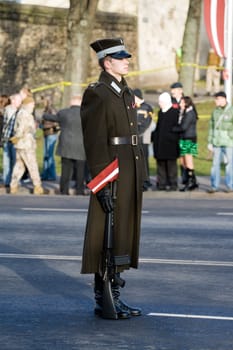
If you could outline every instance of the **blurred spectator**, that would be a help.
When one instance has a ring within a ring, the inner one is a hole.
[[[20,89],[19,93],[22,99],[23,102],[25,98],[29,97],[33,98],[33,95],[31,89],[26,85],[24,86]],[[24,173],[22,177],[22,182],[26,183],[31,181],[29,176],[28,169],[26,168]],[[33,115],[35,118],[35,111],[34,109],[32,113]]]
[[[1,95],[0,98],[0,147],[3,147],[2,134],[3,127],[4,121],[4,117],[5,107],[11,103],[10,98],[6,95]]]
[[[184,95],[183,90],[183,85],[179,82],[174,82],[170,87],[172,102],[172,104],[173,108],[178,109],[180,109],[180,103],[181,99]]]
[[[41,176],[42,180],[52,181],[56,181],[56,166],[54,154],[54,151],[60,129],[59,124],[56,122],[46,120],[42,117],[40,126],[43,130],[44,140],[44,147],[43,164],[43,168]],[[44,109],[43,114],[55,114],[56,110],[53,106],[49,98],[43,98],[44,105]]]
[[[159,97],[158,101],[160,108],[158,115],[158,120],[155,131],[153,133],[153,142],[154,156],[156,160],[157,164],[157,186],[159,190],[166,190],[177,191],[177,159],[179,156],[179,152],[178,135],[172,131],[173,127],[177,125],[178,121],[179,113],[178,109],[173,108],[170,94],[167,92],[163,92]]]
[[[14,128],[14,136],[11,137],[10,140],[15,146],[16,150],[16,161],[15,165],[13,169],[12,177],[10,185],[10,193],[14,194],[18,192],[18,184],[24,173],[26,168],[27,168],[34,187],[33,193],[39,195],[47,192],[42,188],[41,183],[36,156],[36,142],[35,138],[36,126],[33,115],[32,115],[35,105],[35,103],[32,97],[26,97],[23,101],[20,109],[18,112]]]
[[[143,94],[142,96],[142,91],[139,89],[135,89],[134,91],[137,114],[138,129],[139,135],[141,138],[143,150],[145,157],[146,161],[146,165],[148,174],[148,179],[149,177],[149,146],[151,143],[151,135],[155,128],[155,123],[152,118],[153,116],[153,109],[151,105],[144,101]],[[152,186],[151,185],[150,181],[146,181],[146,183],[144,183],[145,190]]]
[[[233,192],[233,107],[227,103],[227,97],[225,91],[220,91],[215,94],[215,100],[216,108],[213,110],[209,124],[208,143],[208,149],[213,152],[213,162],[211,170],[211,189],[208,190],[208,193],[216,193],[219,189],[221,177],[221,162],[224,156],[226,160],[225,163],[225,176],[226,192]]]
[[[197,156],[197,136],[196,125],[198,117],[196,110],[191,98],[189,96],[185,96],[181,98],[180,105],[180,114],[181,116],[179,125],[175,126],[172,131],[179,133],[180,141],[179,139],[180,155],[180,163],[184,170],[183,181],[184,187],[180,189],[180,191],[193,190],[198,187],[195,174],[194,167],[193,156]]]
[[[206,95],[209,96],[213,94],[218,92],[220,89],[220,79],[221,77],[220,68],[222,64],[221,58],[218,56],[212,48],[210,48],[209,51],[208,55],[207,64],[208,67],[206,73]]]
[[[79,195],[83,195],[87,194],[84,183],[85,165],[85,153],[84,149],[80,114],[81,96],[74,96],[71,100],[69,108],[62,109],[55,114],[44,114],[43,119],[56,122],[58,123],[61,129],[58,142],[57,151],[56,150],[57,155],[61,156],[61,164],[60,193],[64,195],[69,195],[70,182],[74,173],[76,185],[76,193]]]
[[[5,107],[4,115],[3,119],[4,119],[2,134],[3,148],[3,182],[5,187],[9,189],[11,180],[13,168],[15,164],[16,156],[16,152],[14,144],[10,140],[14,133],[14,127],[17,113],[22,101],[20,94],[15,94],[10,97],[10,104]]]

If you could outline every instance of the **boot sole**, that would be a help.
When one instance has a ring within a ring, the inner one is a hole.
[[[127,313],[123,312],[125,313],[118,312],[117,315],[116,321],[118,319],[129,319],[131,315]],[[109,318],[103,317],[102,310],[96,308],[95,307],[94,312],[95,315],[104,319],[110,319],[110,318]],[[112,317],[111,320],[112,319],[113,319]]]

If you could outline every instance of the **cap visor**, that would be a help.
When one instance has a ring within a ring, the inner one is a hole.
[[[129,58],[133,55],[130,54],[126,51],[121,51],[111,54],[110,55],[112,58],[117,59]]]

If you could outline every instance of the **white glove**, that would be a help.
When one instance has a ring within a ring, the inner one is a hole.
[[[212,144],[208,144],[208,146],[207,147],[210,152],[213,152],[213,145]]]

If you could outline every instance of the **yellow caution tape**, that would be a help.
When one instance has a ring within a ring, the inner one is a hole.
[[[206,65],[200,65],[196,63],[180,62],[180,66],[184,66],[193,67],[200,69],[207,69],[210,67]],[[224,70],[226,68],[222,67],[215,66],[216,69],[220,70]]]
[[[50,84],[42,86],[32,89],[32,93],[34,93],[46,90],[55,88],[59,88],[63,91],[66,86],[71,86],[71,85],[75,86],[86,87],[90,84],[89,83],[98,79],[98,77],[93,77],[88,79],[86,83],[74,83],[65,81],[57,82],[59,83]],[[174,65],[168,65],[170,66],[157,67],[159,68],[144,70],[139,70],[128,73],[127,77],[132,77],[140,75],[147,74],[155,72],[159,72],[165,70],[174,68]],[[200,69],[208,69],[208,66],[205,65],[205,66],[194,63],[185,62],[181,62],[180,65],[183,66],[192,67]],[[226,68],[222,67],[216,67],[216,69],[224,71],[223,70]]]

